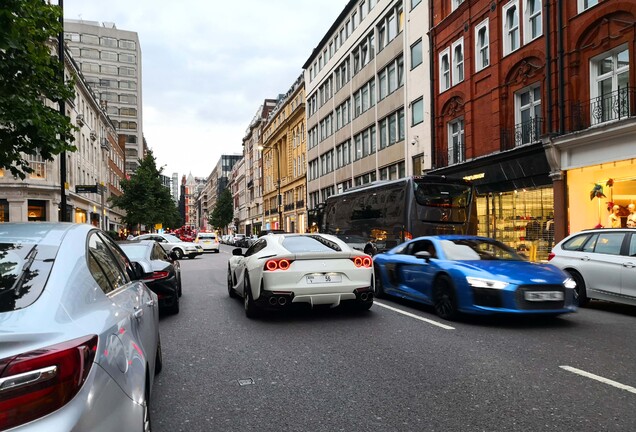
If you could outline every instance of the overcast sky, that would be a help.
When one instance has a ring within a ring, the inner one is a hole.
[[[157,160],[158,166],[164,166],[164,175],[175,173],[205,177],[209,175],[222,154],[241,154],[241,143],[247,127],[264,99],[286,93],[302,71],[302,66],[346,4],[348,0],[244,0],[240,1],[196,0],[169,1],[165,0],[64,0],[64,18],[116,23],[117,28],[138,32],[142,51],[143,93],[143,119],[144,135]]]

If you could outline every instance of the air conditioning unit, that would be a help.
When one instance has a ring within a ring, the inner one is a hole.
[[[78,114],[76,117],[77,124],[80,126],[83,126],[85,124],[84,119],[84,115],[82,114]]]
[[[97,133],[95,131],[91,131],[90,134],[90,138],[93,142],[94,141],[97,139]]]
[[[106,150],[110,150],[110,146],[108,141],[107,138],[102,137],[100,140],[100,146],[101,148]]]

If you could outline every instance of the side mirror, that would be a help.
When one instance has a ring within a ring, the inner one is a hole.
[[[232,255],[235,256],[244,256],[242,249],[243,248],[234,248],[232,251]]]
[[[431,254],[427,251],[421,251],[415,253],[415,257],[419,259],[424,259],[427,263],[430,262],[431,256]]]
[[[135,280],[141,280],[144,278],[145,272],[143,268],[139,262],[134,261],[130,264],[132,264],[132,268],[134,273],[134,276],[133,274]]]

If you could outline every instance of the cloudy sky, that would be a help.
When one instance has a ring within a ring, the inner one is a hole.
[[[157,159],[157,164],[164,167],[164,174],[170,175],[174,172],[204,177],[209,175],[222,154],[241,154],[241,141],[250,122],[263,100],[287,91],[302,71],[302,66],[346,4],[348,0],[244,0],[240,1],[202,0],[169,1],[165,0],[64,0],[65,18],[115,23],[118,29],[136,31],[139,35],[142,53],[144,134]]]

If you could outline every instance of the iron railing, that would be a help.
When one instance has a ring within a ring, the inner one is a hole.
[[[540,117],[535,117],[527,121],[516,124],[513,129],[501,129],[501,149],[502,151],[511,149],[523,145],[538,142],[543,134],[544,119]]]
[[[587,101],[576,101],[571,104],[571,122],[570,126],[573,131],[578,131],[604,123],[621,120],[635,115],[636,111],[636,88],[627,86],[614,91],[594,98]]]

